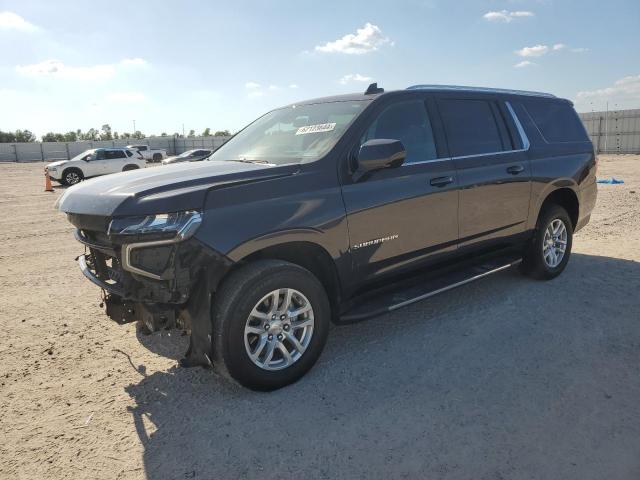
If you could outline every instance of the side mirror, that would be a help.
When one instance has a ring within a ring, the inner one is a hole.
[[[83,158],[83,160],[86,162],[92,161],[93,157],[92,155],[88,155]]]
[[[360,148],[357,158],[358,167],[356,173],[357,180],[365,174],[372,171],[381,169],[398,167],[402,165],[406,157],[406,151],[401,141],[392,139],[373,139],[364,143]]]

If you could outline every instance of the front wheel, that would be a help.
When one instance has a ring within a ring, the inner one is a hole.
[[[80,182],[84,177],[82,173],[83,172],[76,168],[69,168],[63,172],[61,179],[61,183],[66,186],[71,186],[76,184]]]
[[[222,373],[231,377],[246,387],[256,390],[274,390],[295,382],[305,374],[316,362],[325,345],[329,327],[330,307],[324,288],[314,275],[300,266],[279,260],[264,260],[247,265],[232,273],[215,295],[212,317],[214,338],[214,366]]]
[[[565,268],[569,260],[572,246],[573,228],[572,223],[567,212],[562,206],[553,205],[540,213],[534,237],[523,258],[522,271],[529,276],[542,280],[552,279],[559,275]]]

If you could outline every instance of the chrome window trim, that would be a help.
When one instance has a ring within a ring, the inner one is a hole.
[[[530,147],[530,142],[518,117],[509,101],[505,101],[505,104],[515,124],[521,139],[523,147],[521,150],[527,151]]]
[[[496,93],[510,94],[528,96],[532,96],[550,98],[556,98],[556,96],[552,94],[544,92],[531,91],[484,87],[475,87],[452,85],[419,84],[407,87],[407,90],[428,90],[426,91],[440,90],[460,92]]]

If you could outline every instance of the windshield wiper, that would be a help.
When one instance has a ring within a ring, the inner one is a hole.
[[[233,160],[228,160],[230,161],[246,163],[261,164],[271,164],[271,163],[265,160],[257,160],[239,159],[231,159]]]

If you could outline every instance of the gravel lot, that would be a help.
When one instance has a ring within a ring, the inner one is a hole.
[[[0,345],[0,478],[185,479],[268,478],[639,479],[640,471],[640,155],[600,158],[599,176],[624,178],[625,185],[600,185],[598,206],[590,224],[577,235],[567,272],[551,282],[535,282],[510,270],[391,314],[358,324],[333,328],[325,352],[314,369],[297,384],[270,394],[254,393],[227,382],[205,369],[178,369],[177,362],[188,340],[177,332],[138,337],[134,325],[117,326],[101,312],[99,290],[84,279],[73,260],[82,251],[64,217],[52,209],[57,193],[43,193],[42,164],[0,164],[0,326],[4,333]]]

